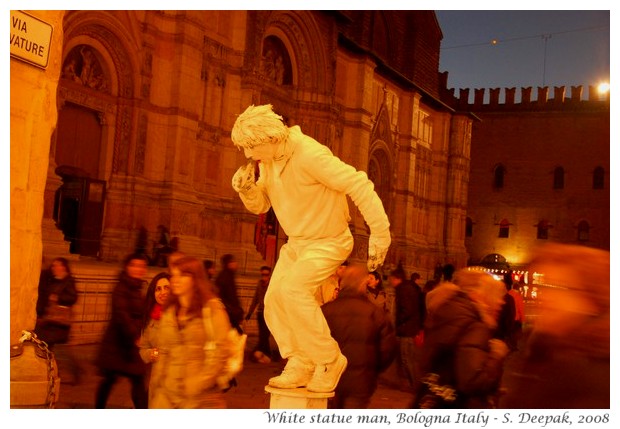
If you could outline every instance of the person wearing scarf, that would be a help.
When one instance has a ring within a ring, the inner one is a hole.
[[[158,364],[159,358],[158,338],[159,334],[159,322],[161,318],[163,305],[166,303],[170,293],[170,275],[166,272],[162,272],[153,277],[147,290],[146,297],[146,305],[144,315],[143,329],[140,344],[140,355],[142,359],[148,366],[147,372],[149,405],[151,402],[156,390],[160,383],[159,383],[161,372]]]

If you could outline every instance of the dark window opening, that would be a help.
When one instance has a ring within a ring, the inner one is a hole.
[[[580,221],[578,225],[578,241],[589,241],[589,229],[590,227],[587,221]]]
[[[605,170],[600,166],[596,168],[595,169],[593,173],[593,189],[604,189]]]
[[[562,167],[558,167],[554,170],[553,189],[563,189],[564,187],[564,170]]]
[[[494,188],[499,189],[503,188],[504,187],[504,183],[505,169],[502,165],[499,165],[495,168],[494,173]]]

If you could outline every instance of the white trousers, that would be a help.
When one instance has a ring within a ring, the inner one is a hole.
[[[320,285],[348,258],[353,248],[353,238],[348,227],[340,236],[317,240],[300,240],[290,239],[281,249],[278,261],[273,271],[268,289],[264,299],[265,305],[264,314],[266,322],[278,345],[281,356],[287,359],[295,357],[307,364],[326,364],[334,361],[340,352],[337,342],[333,339],[315,294]]]

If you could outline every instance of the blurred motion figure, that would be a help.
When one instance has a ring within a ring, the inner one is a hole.
[[[511,408],[581,409],[598,408],[610,408],[610,255],[608,251],[573,245],[550,243],[537,251],[530,264],[530,271],[544,274],[544,285],[539,285],[542,291],[540,309],[525,345],[526,360],[516,379],[515,388],[510,390],[502,401],[501,406]]]

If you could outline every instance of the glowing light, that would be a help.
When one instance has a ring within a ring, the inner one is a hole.
[[[494,38],[491,42],[492,45],[496,45],[498,42],[499,41],[495,39]]]
[[[598,85],[597,90],[599,94],[605,94],[609,92],[610,90],[610,84],[607,82],[603,82]]]

